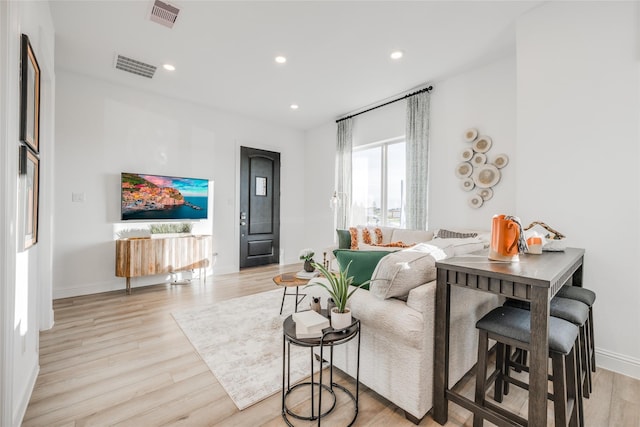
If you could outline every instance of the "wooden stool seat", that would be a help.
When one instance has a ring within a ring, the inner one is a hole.
[[[502,402],[503,381],[511,381],[505,374],[504,367],[505,347],[510,346],[528,351],[532,345],[530,342],[531,332],[530,328],[531,316],[529,311],[515,307],[503,306],[494,309],[477,322],[475,326],[479,329],[478,358],[476,373],[476,386],[475,403],[488,408],[504,417],[505,421],[526,425],[527,421],[499,406],[486,401],[485,394],[488,387],[486,372],[489,338],[497,341],[497,350],[496,371],[488,377],[495,378],[495,401]],[[579,328],[570,322],[554,317],[549,318],[549,355],[552,361],[553,395],[549,396],[554,400],[555,426],[578,426],[582,423],[581,410],[582,394],[578,391],[579,371],[577,367],[576,348],[578,344]],[[474,413],[474,427],[482,427],[483,421],[480,415]]]
[[[589,319],[587,325],[589,344],[589,349],[590,367],[592,372],[596,371],[595,349],[594,334],[593,311],[593,305],[596,299],[596,294],[592,290],[584,288],[580,286],[564,285],[560,289],[555,296],[576,300],[581,302],[589,307]]]
[[[582,387],[584,397],[589,398],[592,391],[591,361],[588,328],[589,330],[589,307],[580,301],[556,296],[550,301],[550,315],[570,322],[579,327],[579,333],[577,353],[580,370],[582,374],[580,384]],[[508,299],[503,305],[513,307],[529,310],[531,305],[527,302],[512,299]],[[519,365],[526,365],[526,352],[521,350],[519,357]],[[508,388],[505,392],[507,394]]]

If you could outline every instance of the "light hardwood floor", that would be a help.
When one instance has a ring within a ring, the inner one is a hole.
[[[40,373],[23,422],[23,426],[145,426],[174,425],[197,426],[285,426],[280,414],[281,395],[277,394],[242,411],[238,410],[179,328],[170,313],[178,309],[222,301],[241,296],[275,289],[272,277],[284,271],[296,271],[301,268],[298,264],[285,267],[272,266],[248,269],[236,274],[209,277],[204,284],[197,281],[186,285],[165,284],[134,289],[132,296],[121,291],[64,299],[54,301],[55,327],[40,334]],[[586,425],[596,427],[619,426],[640,427],[640,381],[599,368],[594,377],[594,393],[585,403]],[[413,426],[405,418],[402,410],[363,386],[360,393],[359,415],[355,423],[359,426]],[[328,426],[343,426],[350,418],[353,406],[339,398],[337,409],[322,424]],[[470,426],[473,422],[467,411],[450,403],[448,426]],[[511,409],[526,415],[527,402],[526,393],[514,387],[506,399]],[[457,387],[472,398],[474,381],[469,374]],[[291,405],[308,405],[308,395],[291,396]],[[419,425],[438,426],[428,414]],[[352,384],[344,374],[338,374],[339,382]],[[293,299],[289,297],[284,307],[291,310]],[[309,425],[298,421],[295,425]]]

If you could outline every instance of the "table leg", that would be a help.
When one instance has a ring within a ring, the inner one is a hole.
[[[547,411],[548,345],[549,309],[549,288],[532,286],[531,289],[531,339],[530,360],[529,389],[529,405],[528,418],[530,427],[547,426]]]
[[[311,371],[311,387],[310,385],[311,393],[311,418],[313,421],[314,417],[314,399],[313,382],[314,362],[313,347],[310,348],[310,352],[311,358],[310,357]],[[321,390],[319,386],[319,392],[321,396]],[[322,374],[320,371],[320,379],[321,381],[321,376]],[[319,409],[319,414],[321,413],[321,409]],[[322,356],[322,349],[321,351],[321,358]],[[319,421],[320,417],[318,417]]]
[[[131,293],[131,288],[130,277],[126,277],[126,293],[130,295]]]
[[[322,413],[322,392],[323,368],[322,364],[323,358],[323,346],[324,348],[323,338],[321,338],[320,345],[319,375],[318,384],[319,393],[318,402],[318,427],[320,427],[321,423]],[[312,370],[312,379],[313,377],[313,368]],[[312,369],[313,367],[313,361],[312,363]],[[330,388],[332,387],[330,382]],[[313,385],[312,388],[313,390]]]
[[[573,286],[577,286],[582,287],[583,285],[583,266],[582,263],[574,273],[571,279],[571,283]]]
[[[281,304],[280,315],[282,314],[284,302],[286,294],[286,288],[285,286],[284,290]]]
[[[298,303],[299,302],[298,299],[298,291],[299,287],[298,286],[294,287],[296,288],[295,300],[296,300],[294,312],[297,313]]]
[[[434,406],[433,419],[443,426],[448,420],[448,403],[446,395],[449,379],[449,349],[450,291],[450,286],[447,282],[447,271],[443,269],[438,269],[437,274],[435,320],[434,366],[434,393],[433,400]]]
[[[282,357],[283,361],[282,370],[282,406],[281,411],[282,409],[282,415],[285,416],[285,401],[286,393],[285,384],[286,384],[285,380],[286,374],[285,376],[286,368],[286,337],[283,333],[283,344]]]

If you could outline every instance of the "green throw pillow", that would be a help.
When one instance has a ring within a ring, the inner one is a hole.
[[[338,245],[339,249],[350,249],[351,247],[351,235],[349,230],[347,229],[337,229]]]
[[[373,273],[380,259],[392,252],[388,251],[367,251],[353,250],[337,249],[333,251],[342,272],[349,265],[348,275],[353,277],[353,285],[359,285],[371,279]],[[361,288],[369,290],[368,284]]]

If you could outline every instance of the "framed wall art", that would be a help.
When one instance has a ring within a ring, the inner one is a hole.
[[[35,153],[39,153],[39,121],[40,99],[40,69],[36,58],[27,35],[22,34],[21,45],[21,76],[20,99],[20,140],[27,144],[33,149]]]
[[[20,173],[24,181],[24,190],[22,195],[23,209],[23,228],[24,232],[23,241],[23,249],[27,249],[37,243],[38,237],[38,222],[39,188],[39,158],[25,145],[20,145]]]

